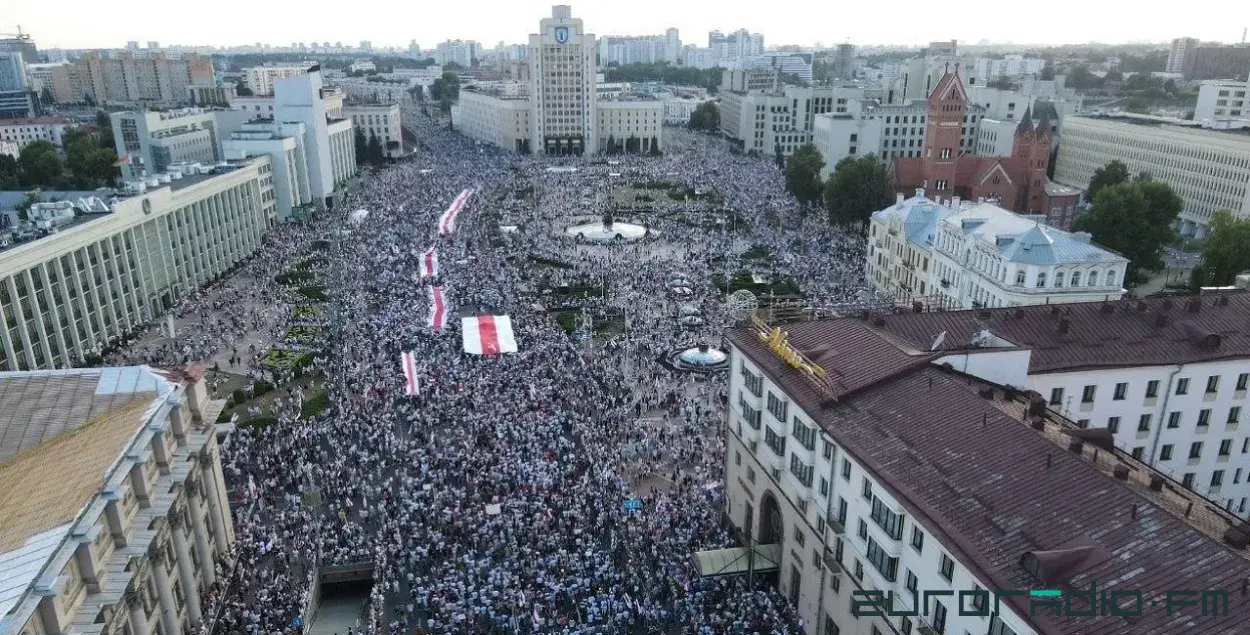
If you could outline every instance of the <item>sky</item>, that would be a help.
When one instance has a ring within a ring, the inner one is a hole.
[[[744,28],[764,34],[766,45],[835,43],[913,45],[942,40],[1061,44],[1088,43],[1162,42],[1181,36],[1228,42],[1241,41],[1243,25],[1211,17],[1228,14],[1229,0],[1190,0],[1183,11],[1156,12],[1144,7],[1131,8],[1121,3],[1060,0],[986,10],[986,5],[908,0],[894,0],[890,3],[793,0],[776,4],[738,0],[588,0],[572,4],[573,15],[584,20],[588,31],[600,35],[661,34],[667,27],[678,27],[683,42],[706,46],[707,31]],[[288,47],[292,42],[337,41],[353,45],[368,39],[375,46],[406,46],[413,39],[424,49],[448,39],[474,39],[489,47],[499,42],[523,43],[551,11],[551,0],[484,0],[375,2],[363,5],[353,2],[216,0],[185,3],[148,0],[61,0],[52,2],[0,1],[0,32],[13,33],[18,25],[43,48],[121,48],[129,39],[146,43],[229,46],[259,42]],[[1241,21],[1250,24],[1250,13]]]

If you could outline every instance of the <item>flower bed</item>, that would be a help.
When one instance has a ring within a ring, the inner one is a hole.
[[[324,327],[316,325],[296,325],[288,328],[284,334],[284,339],[306,345],[313,345],[323,343],[326,335]]]
[[[308,300],[314,302],[324,302],[329,299],[324,286],[317,285],[301,287],[296,291],[299,295]]]
[[[279,371],[289,372],[299,370],[312,364],[312,354],[307,351],[270,347],[261,358],[260,365]]]

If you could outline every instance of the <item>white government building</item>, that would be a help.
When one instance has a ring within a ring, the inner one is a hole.
[[[1211,602],[1238,605],[1242,581],[1250,575],[1250,528],[1243,511],[1247,467],[1246,430],[1222,420],[1229,410],[1240,416],[1250,343],[1235,326],[1250,316],[1250,294],[1205,299],[1198,313],[1160,301],[1100,303],[831,319],[772,327],[762,322],[729,330],[729,414],[726,428],[725,513],[740,534],[741,547],[696,554],[700,575],[767,575],[796,608],[808,635],[923,634],[1041,635],[1095,631],[1108,635],[1174,632],[1176,623],[1201,624],[1202,633],[1242,633],[1245,615],[1193,605],[1156,610],[1175,589],[1207,589]],[[1056,600],[1083,610],[1091,583],[1102,591],[1130,588],[1141,592],[1144,611],[1086,617],[1053,611]],[[1047,409],[1046,391],[1053,385],[1088,394],[1090,405]],[[1128,420],[1130,409],[1154,418],[1145,439]],[[1180,425],[1165,433],[1156,424],[1163,412],[1182,411]],[[1187,319],[1223,333],[1220,344],[1184,325]],[[1209,431],[1195,427],[1195,414],[1218,409]],[[1029,589],[1060,589],[1059,599],[1031,597]],[[1111,432],[1103,416],[1125,417],[1125,425]],[[1166,404],[1185,378],[1188,392]],[[1162,447],[1177,447],[1173,459],[1161,460]],[[1222,482],[1223,490],[1206,488],[1203,478]],[[1208,402],[1202,387],[1210,381],[1216,388]],[[889,601],[888,613],[871,605]]]
[[[266,231],[276,223],[276,196],[272,163],[267,155],[217,166],[177,166],[177,170],[145,180],[134,195],[115,201],[110,212],[75,216],[51,235],[0,249],[0,370],[70,368],[98,356],[114,340],[152,322],[187,294],[219,276],[254,252]]]
[[[1184,203],[1178,223],[1180,232],[1188,236],[1204,236],[1214,211],[1229,210],[1239,217],[1250,216],[1250,135],[1244,131],[1203,129],[1202,123],[1131,114],[1120,114],[1113,116],[1079,116],[1066,118],[1062,125],[1062,138],[1054,174],[1054,181],[1074,187],[1087,188],[1096,170],[1115,160],[1125,163],[1130,174],[1149,173],[1154,180],[1169,184]]]
[[[218,581],[217,566],[228,566],[236,538],[213,423],[223,403],[209,402],[202,375],[195,369],[160,369],[137,367],[0,373],[0,498],[6,505],[0,519],[0,635],[25,635],[43,633],[169,635],[197,632],[208,617],[204,594]]]
[[[909,199],[898,193],[896,204],[872,215],[869,225],[869,244],[864,277],[880,292],[898,299],[927,299],[940,306],[959,308],[1005,307],[1121,299],[1127,258],[1090,242],[1089,233],[1068,233],[1006,210],[990,202],[959,201],[958,196],[942,204],[925,197],[922,189]]]
[[[376,135],[382,145],[385,156],[395,158],[403,155],[400,106],[396,103],[374,105],[364,104],[355,105],[351,104],[345,105],[342,112],[343,116],[351,119],[355,130],[360,130],[366,139]]]
[[[578,155],[609,151],[609,140],[617,146],[616,150],[644,153],[663,148],[664,105],[660,100],[626,93],[618,99],[599,99],[598,90],[595,35],[585,32],[582,19],[572,17],[569,5],[553,6],[552,17],[541,19],[539,33],[529,35],[529,90],[508,90],[503,86],[461,91],[460,101],[451,107],[452,126],[466,136],[516,152],[555,155]]]

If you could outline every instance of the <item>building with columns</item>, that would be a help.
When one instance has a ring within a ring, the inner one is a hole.
[[[0,516],[0,635],[59,633],[82,635],[179,635],[198,631],[206,619],[203,595],[218,579],[218,564],[226,565],[236,540],[213,422],[224,404],[210,401],[199,368],[159,369],[141,366],[0,373],[0,497],[6,511]]]

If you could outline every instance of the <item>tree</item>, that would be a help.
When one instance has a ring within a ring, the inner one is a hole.
[[[108,112],[99,109],[96,114],[96,126],[99,131],[99,143],[100,147],[112,149],[115,148],[111,117]]]
[[[1129,176],[1127,165],[1117,160],[1113,160],[1101,168],[1097,169],[1094,173],[1087,189],[1087,196],[1089,201],[1093,201],[1099,192],[1105,187],[1128,182]]]
[[[1102,79],[1092,74],[1087,65],[1078,65],[1069,72],[1066,83],[1069,87],[1077,89],[1092,89],[1101,86]]]
[[[63,174],[63,165],[52,144],[47,141],[41,140],[30,143],[22,149],[18,161],[20,168],[20,182],[24,187],[55,186],[62,182]]]
[[[1155,181],[1134,181],[1103,187],[1095,197],[1093,211],[1078,217],[1074,225],[1074,230],[1089,232],[1096,242],[1120,253],[1130,260],[1125,280],[1139,280],[1141,272],[1160,270],[1163,266],[1162,252],[1164,247],[1175,239],[1173,225],[1184,203],[1167,184]]]
[[[1009,91],[1015,91],[1019,86],[1009,77],[1004,75],[996,78],[988,84],[988,87]]]
[[[1122,82],[1124,79],[1123,74],[1119,70],[1115,69],[1109,69],[1103,78],[1105,81],[1112,82]]]
[[[241,97],[250,96],[254,95],[253,91],[247,86],[244,84],[240,83],[236,85],[236,94]]]
[[[1231,285],[1237,275],[1250,270],[1250,219],[1238,218],[1231,211],[1221,210],[1212,215],[1209,232],[1203,247],[1203,261],[1202,265],[1205,275],[1204,284],[1212,286],[1222,286]]]
[[[116,166],[117,156],[111,144],[104,146],[102,133],[93,133],[84,128],[76,128],[68,131],[63,138],[63,146],[65,154],[65,167],[69,171],[71,184],[76,188],[89,189],[113,185],[120,174]]]
[[[715,102],[708,101],[700,104],[693,111],[688,124],[689,129],[709,132],[718,132],[720,120],[719,110]]]
[[[838,162],[825,185],[824,202],[832,223],[847,225],[867,222],[871,214],[888,206],[893,198],[893,192],[890,186],[887,172],[874,155],[870,154],[857,158],[847,157]]]
[[[376,134],[371,134],[367,143],[367,154],[370,162],[377,164],[384,162],[384,154],[381,142],[380,141]]]
[[[19,175],[20,170],[17,159],[7,154],[0,154],[0,190],[14,190],[20,188]]]
[[[650,154],[653,156],[659,156],[662,154],[659,142],[657,137],[653,136],[650,142]]]
[[[1055,71],[1053,63],[1048,60],[1045,63],[1042,69],[1040,79],[1049,81],[1050,80],[1054,80],[1055,76]]]
[[[824,165],[824,160],[820,153],[812,143],[808,143],[795,150],[785,165],[785,176],[787,189],[803,204],[810,204],[817,203],[821,200],[822,190],[820,179],[820,172]]]

